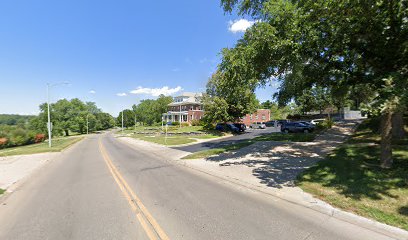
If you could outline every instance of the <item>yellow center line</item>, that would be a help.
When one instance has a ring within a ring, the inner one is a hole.
[[[127,200],[132,210],[141,224],[146,233],[150,240],[157,239],[157,235],[161,240],[169,240],[168,237],[160,226],[130,187],[124,179],[116,167],[115,167],[102,143],[99,137],[99,148],[102,155],[108,168],[117,184]]]

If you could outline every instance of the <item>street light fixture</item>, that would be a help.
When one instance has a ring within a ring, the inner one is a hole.
[[[48,138],[49,140],[48,143],[50,149],[52,146],[52,130],[50,112],[50,101],[49,96],[50,88],[59,85],[67,85],[70,83],[68,82],[59,82],[61,83],[56,83],[52,84],[48,83],[46,84],[47,86],[47,103],[48,121],[47,125],[48,133]]]

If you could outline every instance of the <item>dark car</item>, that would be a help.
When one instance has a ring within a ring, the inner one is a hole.
[[[281,131],[287,133],[291,132],[294,133],[299,132],[308,133],[313,131],[314,129],[315,128],[310,125],[308,125],[298,122],[287,122],[281,126]]]
[[[233,125],[238,128],[240,132],[244,132],[246,129],[246,125],[243,123],[234,123]]]
[[[269,121],[265,122],[266,127],[274,127],[275,126],[275,122],[278,122],[274,120]]]
[[[280,125],[281,126],[287,123],[289,123],[289,120],[277,120],[279,126]]]
[[[239,133],[240,131],[241,130],[232,124],[230,123],[218,123],[215,128],[216,130],[221,131],[228,131],[236,133]]]
[[[313,128],[316,126],[312,123],[307,121],[298,121],[296,122],[301,123],[305,125],[310,126]]]

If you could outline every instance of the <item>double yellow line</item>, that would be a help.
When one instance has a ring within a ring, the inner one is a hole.
[[[107,166],[120,189],[127,200],[132,210],[135,214],[137,218],[150,240],[154,240],[158,239],[163,240],[169,240],[168,236],[164,232],[157,222],[148,211],[141,201],[133,191],[117,169],[112,162],[106,150],[101,141],[101,138],[99,138],[99,148]]]

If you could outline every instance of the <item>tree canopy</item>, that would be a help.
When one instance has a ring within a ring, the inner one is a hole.
[[[358,88],[362,92],[361,96],[376,94],[371,107],[378,109],[378,113],[390,119],[393,113],[406,107],[408,95],[408,20],[407,2],[403,0],[388,1],[312,0],[289,1],[285,0],[272,0],[268,1],[256,0],[222,0],[221,4],[228,13],[236,9],[240,15],[250,15],[258,20],[237,43],[235,47],[222,50],[222,61],[218,69],[219,73],[226,81],[222,88],[239,86],[253,92],[257,86],[263,86],[275,79],[281,83],[276,97],[282,105],[303,94],[305,89],[311,89],[316,86],[330,90],[338,106],[346,95],[351,96],[352,90]],[[390,127],[384,127],[382,146],[383,151],[389,143]],[[392,161],[390,152],[382,156],[382,166],[389,167]]]

